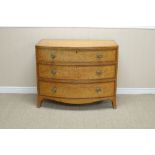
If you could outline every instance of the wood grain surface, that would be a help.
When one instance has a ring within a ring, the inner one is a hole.
[[[90,62],[88,63],[95,62],[114,62],[116,61],[116,51],[114,50],[110,50],[106,51],[102,50],[96,50],[92,51],[88,50],[72,50],[68,49],[64,50],[51,49],[45,48],[40,48],[42,49],[38,49],[38,61],[41,62],[53,62],[57,63],[64,62],[74,62],[72,63],[79,62]]]
[[[115,41],[111,40],[55,40],[47,39],[43,39],[37,43],[36,46],[39,47],[54,47],[58,48],[61,47],[80,48],[99,48],[97,47],[105,48],[103,47],[108,48],[117,48],[118,46]]]
[[[100,97],[113,96],[114,94],[114,82],[102,83],[83,84],[72,84],[60,83],[56,83],[44,82],[40,81],[39,83],[40,87],[40,95],[64,98],[95,98]]]
[[[101,66],[91,66],[93,67],[87,66],[59,66],[47,65],[39,64],[39,77],[44,78],[53,79],[57,79],[79,80],[84,80],[99,79],[114,78],[115,76],[115,65]]]

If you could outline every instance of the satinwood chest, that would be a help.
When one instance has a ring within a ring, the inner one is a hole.
[[[111,100],[113,108],[116,108],[116,93],[117,75],[118,53],[118,46],[115,41],[101,40],[52,40],[44,39],[36,44],[36,55],[37,77],[37,90],[38,92],[37,97],[38,99],[37,106],[40,107],[44,99],[49,99],[68,104],[82,104],[91,103],[102,100]]]

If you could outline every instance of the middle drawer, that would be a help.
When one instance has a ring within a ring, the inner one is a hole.
[[[39,76],[40,78],[57,79],[65,80],[69,79],[78,80],[85,80],[98,79],[115,78],[115,65],[99,66],[65,66],[59,66],[39,64]]]

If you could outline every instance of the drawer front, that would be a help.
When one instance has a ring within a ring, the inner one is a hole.
[[[39,49],[37,49],[38,59],[39,62],[72,62],[110,62],[108,61],[112,62],[116,61],[116,52],[115,50],[103,51],[96,51],[78,50],[55,50],[44,48],[46,49],[41,48]]]
[[[115,65],[103,66],[57,66],[45,65],[39,64],[39,77],[43,78],[58,79],[62,79],[67,80],[71,79],[76,80],[83,80],[98,79],[115,78]]]
[[[56,83],[44,82],[40,81],[39,84],[40,91],[40,95],[47,96],[55,97],[70,98],[92,98],[105,97],[109,97],[114,95],[114,82],[103,83],[99,83],[83,84],[78,84],[60,83]]]

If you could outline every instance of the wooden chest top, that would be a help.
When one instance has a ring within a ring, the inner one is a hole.
[[[117,49],[118,47],[118,46],[115,41],[111,40],[54,40],[44,39],[40,41],[36,44],[36,47],[46,47],[59,48],[57,47],[62,48],[93,48],[97,49],[95,48],[113,49]]]

